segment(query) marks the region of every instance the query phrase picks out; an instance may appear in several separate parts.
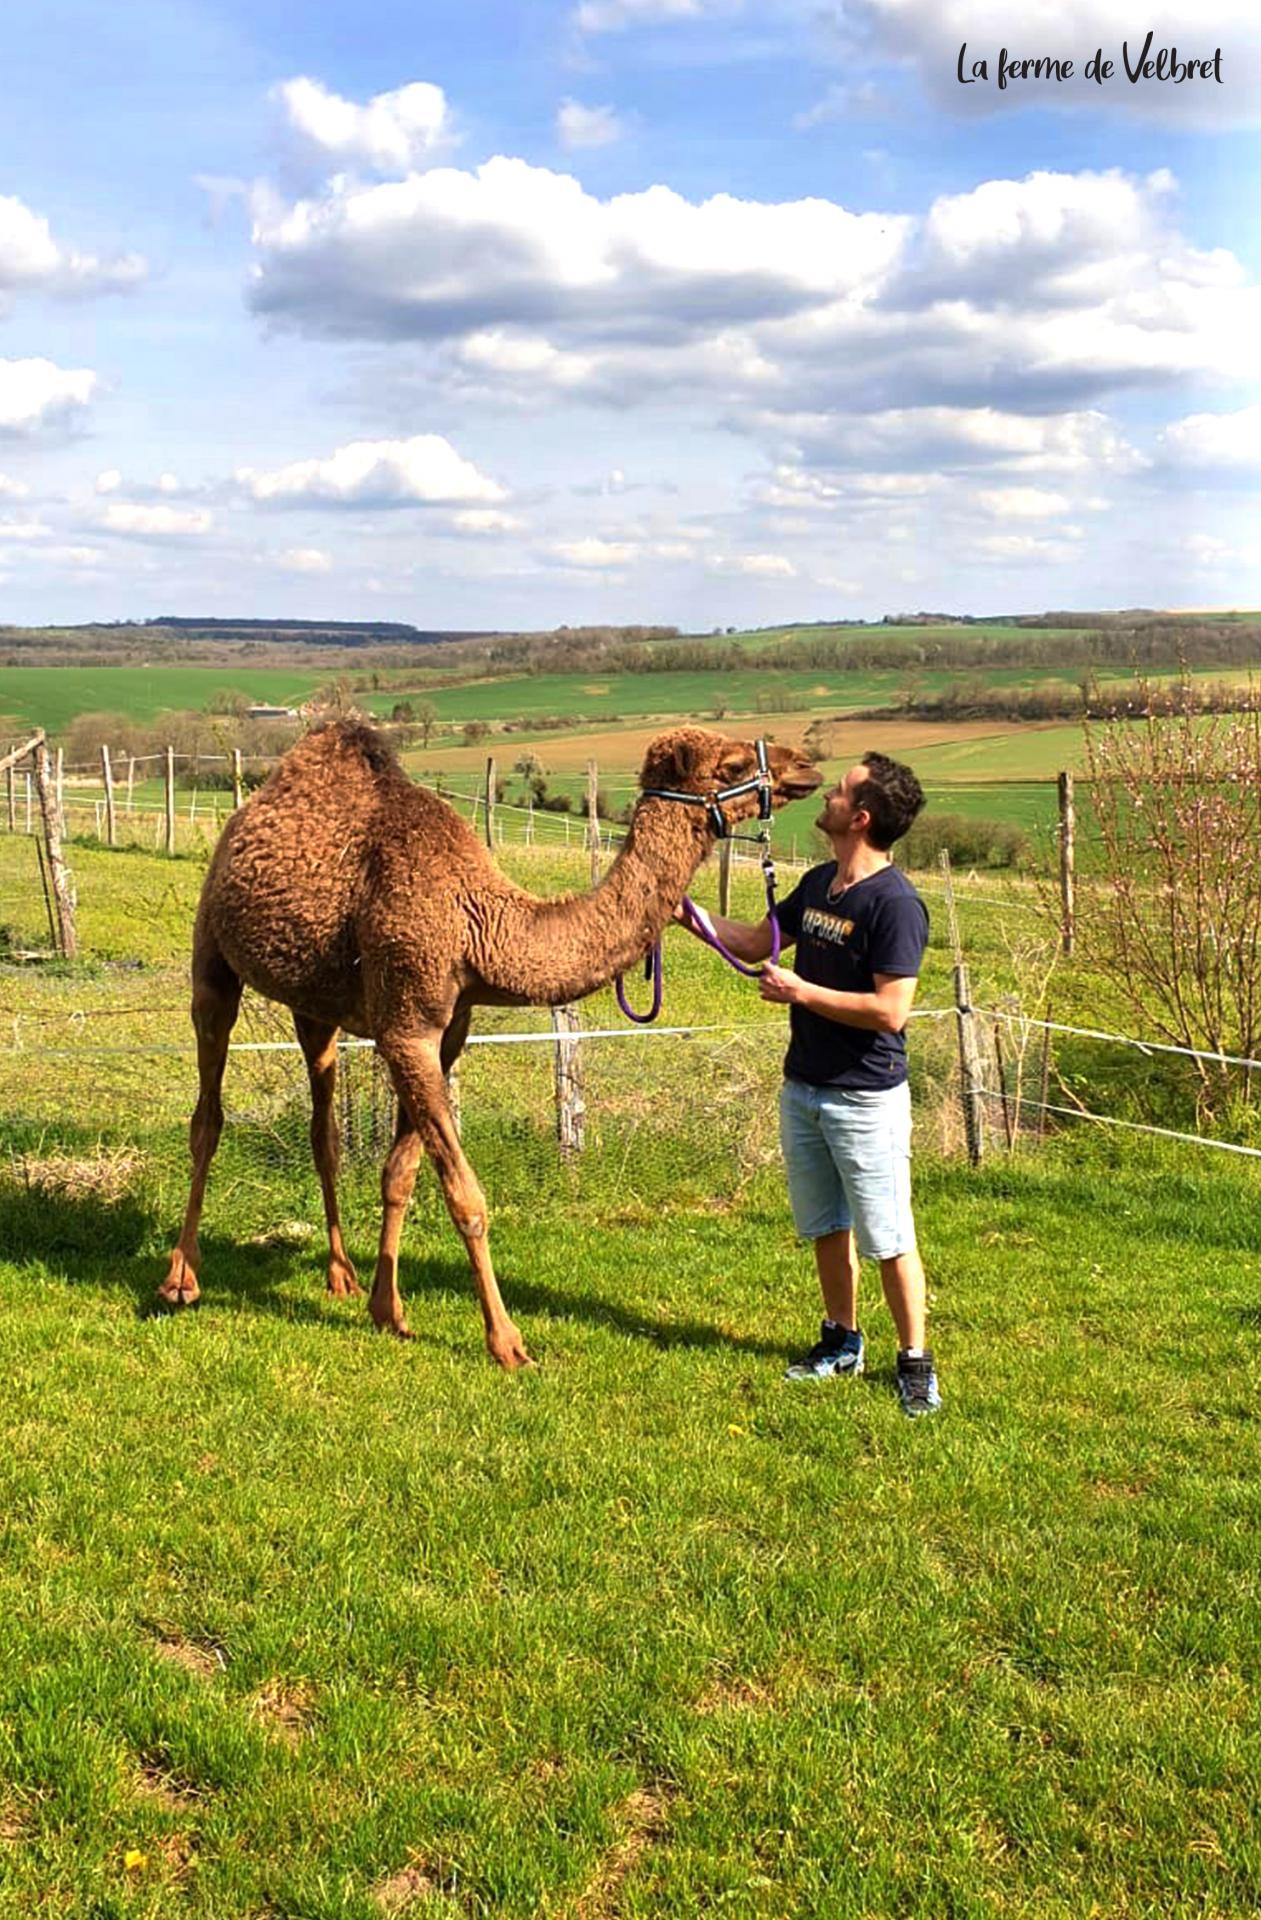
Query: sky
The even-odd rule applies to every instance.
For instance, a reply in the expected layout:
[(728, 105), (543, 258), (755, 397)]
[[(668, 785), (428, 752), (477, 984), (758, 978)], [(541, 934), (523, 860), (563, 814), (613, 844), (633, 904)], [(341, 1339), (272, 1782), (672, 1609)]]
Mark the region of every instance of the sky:
[[(183, 615), (397, 620), (459, 630), (653, 621), (692, 630), (930, 611), (986, 613), (1076, 608), (1261, 606), (1261, 11), (1252, 0), (1139, 9), (1110, 0), (531, 0), (306, 0), (13, 0), (0, 25), (0, 623), (41, 624)], [(998, 76), (1001, 49), (1014, 59), (1072, 60), (1073, 73)], [(1208, 69), (1175, 81), (1154, 64), (1163, 47)], [(1097, 49), (1114, 70), (1098, 82), (1085, 71)]]

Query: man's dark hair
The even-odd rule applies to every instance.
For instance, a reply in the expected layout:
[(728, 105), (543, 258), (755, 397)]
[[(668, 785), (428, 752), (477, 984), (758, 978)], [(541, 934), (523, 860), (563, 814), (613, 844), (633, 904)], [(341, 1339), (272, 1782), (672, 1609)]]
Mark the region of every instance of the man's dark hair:
[(875, 849), (886, 851), (906, 833), (925, 804), (925, 797), (919, 781), (909, 767), (879, 752), (862, 754), (860, 762), (867, 770), (867, 776), (851, 794), (851, 805), (869, 812), (868, 840)]

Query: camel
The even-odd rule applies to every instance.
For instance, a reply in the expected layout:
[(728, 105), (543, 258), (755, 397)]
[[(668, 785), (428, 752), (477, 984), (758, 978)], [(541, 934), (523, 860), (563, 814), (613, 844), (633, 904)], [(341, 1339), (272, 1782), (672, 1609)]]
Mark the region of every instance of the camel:
[[(321, 1186), (328, 1236), (327, 1291), (344, 1296), (363, 1292), (343, 1241), (336, 1192), (339, 1140), (333, 1104), (338, 1031), (372, 1039), (397, 1093), (397, 1125), (381, 1177), (383, 1216), (369, 1310), (374, 1325), (410, 1339), (398, 1282), (399, 1240), (422, 1151), (432, 1158), (451, 1219), (465, 1244), (493, 1359), (508, 1372), (531, 1362), (501, 1299), (489, 1252), (487, 1205), (454, 1126), (444, 1079), (465, 1045), (475, 1005), (558, 1005), (584, 997), (643, 960), (661, 934), (719, 832), (758, 813), (756, 746), (686, 726), (660, 735), (647, 748), (630, 831), (612, 867), (592, 892), (537, 899), (505, 876), (471, 830), (444, 801), (410, 781), (384, 738), (362, 722), (338, 721), (311, 732), (285, 755), (267, 782), (226, 824), (208, 868), (192, 938), (192, 1015), (198, 1054), (199, 1096), (190, 1126), (191, 1184), (183, 1226), (157, 1297), (162, 1308), (188, 1307), (200, 1298), (198, 1229), (208, 1174), (223, 1126), (221, 1088), (229, 1042), (244, 984), (290, 1009), (311, 1082), (311, 1147)], [(770, 804), (777, 807), (817, 789), (821, 776), (796, 749), (765, 746)]]

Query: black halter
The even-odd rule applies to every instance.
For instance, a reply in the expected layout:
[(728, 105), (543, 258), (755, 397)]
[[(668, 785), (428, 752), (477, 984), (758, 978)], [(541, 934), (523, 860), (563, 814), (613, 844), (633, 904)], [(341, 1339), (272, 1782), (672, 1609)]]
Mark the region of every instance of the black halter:
[(756, 791), (759, 803), (758, 820), (765, 822), (772, 818), (772, 782), (764, 738), (754, 742), (758, 771), (744, 782), (704, 795), (674, 790), (647, 788), (641, 790), (642, 797), (658, 797), (705, 808), (717, 839), (729, 837), (729, 825), (722, 809), (723, 803)]

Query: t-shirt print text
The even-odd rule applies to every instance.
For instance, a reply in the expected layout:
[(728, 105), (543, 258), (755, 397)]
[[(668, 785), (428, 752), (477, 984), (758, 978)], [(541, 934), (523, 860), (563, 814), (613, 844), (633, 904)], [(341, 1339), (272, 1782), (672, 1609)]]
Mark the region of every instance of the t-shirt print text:
[(838, 917), (810, 907), (802, 915), (802, 932), (824, 941), (838, 945), (845, 945), (853, 931), (855, 922), (851, 919)]

